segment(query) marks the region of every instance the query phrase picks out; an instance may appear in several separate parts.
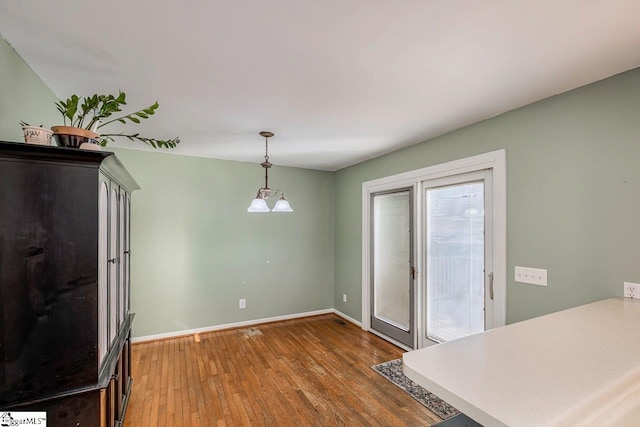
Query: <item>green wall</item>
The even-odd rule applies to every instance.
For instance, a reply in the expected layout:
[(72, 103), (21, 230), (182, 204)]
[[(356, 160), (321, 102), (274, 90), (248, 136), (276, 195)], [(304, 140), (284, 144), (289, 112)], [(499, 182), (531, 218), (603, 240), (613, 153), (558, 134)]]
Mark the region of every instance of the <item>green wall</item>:
[(24, 121), (34, 126), (41, 125), (48, 127), (55, 125), (61, 120), (54, 104), (58, 100), (53, 93), (0, 35), (0, 138), (9, 141), (23, 141), (23, 135), (19, 121)]
[[(640, 70), (633, 70), (367, 162), (332, 173), (274, 166), (272, 184), (285, 189), (295, 211), (291, 214), (249, 215), (245, 209), (261, 182), (262, 169), (254, 164), (117, 149), (118, 155), (143, 188), (133, 195), (133, 310), (137, 312), (134, 335), (143, 336), (333, 307), (356, 319), (361, 319), (361, 184), (368, 180), (503, 148), (507, 150), (508, 188), (508, 323), (611, 296), (621, 296), (623, 280), (640, 282), (640, 165)], [(4, 40), (0, 40), (0, 140), (21, 140), (20, 120), (49, 126), (59, 121), (54, 105), (56, 97)], [(547, 268), (549, 285), (545, 288), (513, 283), (514, 265)], [(247, 310), (238, 310), (238, 298), (247, 298)], [(342, 293), (348, 294), (348, 303), (342, 303)]]
[[(333, 173), (275, 166), (271, 169), (271, 187), (285, 189), (294, 213), (249, 214), (245, 210), (264, 180), (258, 151), (255, 164), (119, 149), (116, 153), (143, 189), (133, 193), (132, 231), (132, 311), (137, 313), (133, 329), (136, 337), (331, 308), (333, 295), (334, 206), (333, 205)], [(5, 41), (0, 38), (0, 140), (22, 141), (20, 120), (51, 127), (60, 121), (54, 103), (58, 99)], [(238, 309), (238, 298), (247, 298), (247, 309)]]
[[(283, 315), (308, 312), (332, 307), (334, 273), (333, 268), (334, 228), (333, 173), (274, 166), (270, 174), (270, 187), (284, 189), (294, 213), (248, 213), (246, 209), (264, 180), (264, 172), (258, 163), (245, 163), (160, 153), (118, 149), (117, 155), (141, 187), (132, 197), (132, 311), (136, 313), (134, 336), (143, 336)], [(238, 308), (238, 298), (246, 298), (247, 308), (242, 310)]]
[[(507, 322), (510, 323), (611, 296), (622, 296), (623, 281), (640, 281), (640, 68), (570, 92), (547, 99), (411, 147), (336, 172), (336, 231), (334, 308), (356, 319), (361, 319), (361, 186), (364, 181), (504, 148), (507, 154), (507, 294)], [(514, 283), (514, 265), (548, 269), (548, 287), (543, 287)], [(342, 293), (350, 295), (347, 304), (341, 302)]]

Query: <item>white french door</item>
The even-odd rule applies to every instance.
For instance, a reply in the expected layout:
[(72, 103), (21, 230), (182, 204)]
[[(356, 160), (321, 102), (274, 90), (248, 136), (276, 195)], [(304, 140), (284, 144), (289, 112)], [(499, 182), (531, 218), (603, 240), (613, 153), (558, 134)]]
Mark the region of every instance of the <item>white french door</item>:
[(362, 200), (362, 327), (408, 349), (412, 349), (455, 339), (504, 325), (506, 318), (506, 150), (498, 150), (363, 183)]
[(426, 268), (425, 287), (425, 338), (437, 342), (449, 341), (493, 328), (493, 271), (492, 214), (493, 206), (492, 199), (491, 170), (480, 171), (444, 177), (423, 182), (424, 208), (423, 264)]

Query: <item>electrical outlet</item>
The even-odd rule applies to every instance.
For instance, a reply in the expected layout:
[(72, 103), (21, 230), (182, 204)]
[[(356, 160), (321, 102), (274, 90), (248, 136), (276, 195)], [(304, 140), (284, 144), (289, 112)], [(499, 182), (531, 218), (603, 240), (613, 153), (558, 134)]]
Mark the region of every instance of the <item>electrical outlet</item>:
[(636, 299), (640, 299), (640, 284), (636, 283), (628, 282), (624, 282), (624, 297)]
[(343, 294), (343, 302), (346, 303), (347, 301), (347, 294)]
[(547, 269), (542, 269), (523, 267), (515, 266), (515, 281), (517, 282), (531, 284), (541, 286), (547, 286)]
[(241, 309), (245, 309), (246, 307), (246, 299), (242, 298), (244, 299), (239, 299), (239, 308)]

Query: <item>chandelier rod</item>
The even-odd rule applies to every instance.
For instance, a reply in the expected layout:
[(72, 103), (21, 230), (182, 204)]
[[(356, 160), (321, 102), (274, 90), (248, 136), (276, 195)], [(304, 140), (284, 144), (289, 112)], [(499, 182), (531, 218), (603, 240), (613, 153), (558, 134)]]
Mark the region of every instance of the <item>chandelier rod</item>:
[(268, 183), (268, 169), (273, 165), (269, 162), (268, 147), (268, 139), (274, 135), (274, 132), (264, 131), (259, 134), (265, 138), (265, 161), (261, 165), (265, 170), (265, 185), (264, 189), (268, 191), (270, 190)]

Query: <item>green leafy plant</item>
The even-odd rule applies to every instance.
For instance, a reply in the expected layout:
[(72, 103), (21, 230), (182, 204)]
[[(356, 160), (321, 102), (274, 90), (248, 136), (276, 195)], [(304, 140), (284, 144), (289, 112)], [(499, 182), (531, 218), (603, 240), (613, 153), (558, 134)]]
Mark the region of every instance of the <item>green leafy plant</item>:
[(114, 114), (122, 111), (120, 107), (126, 104), (126, 94), (120, 90), (118, 96), (110, 95), (100, 95), (96, 94), (81, 99), (75, 94), (65, 101), (56, 102), (57, 109), (62, 114), (65, 125), (89, 130), (99, 134), (98, 145), (105, 146), (116, 137), (123, 137), (133, 141), (140, 141), (154, 148), (175, 148), (180, 141), (179, 137), (163, 140), (143, 137), (136, 133), (102, 133), (100, 129), (115, 122), (140, 124), (142, 120), (147, 119), (154, 115), (159, 106), (158, 101), (148, 107), (130, 114), (126, 114), (111, 118)]

